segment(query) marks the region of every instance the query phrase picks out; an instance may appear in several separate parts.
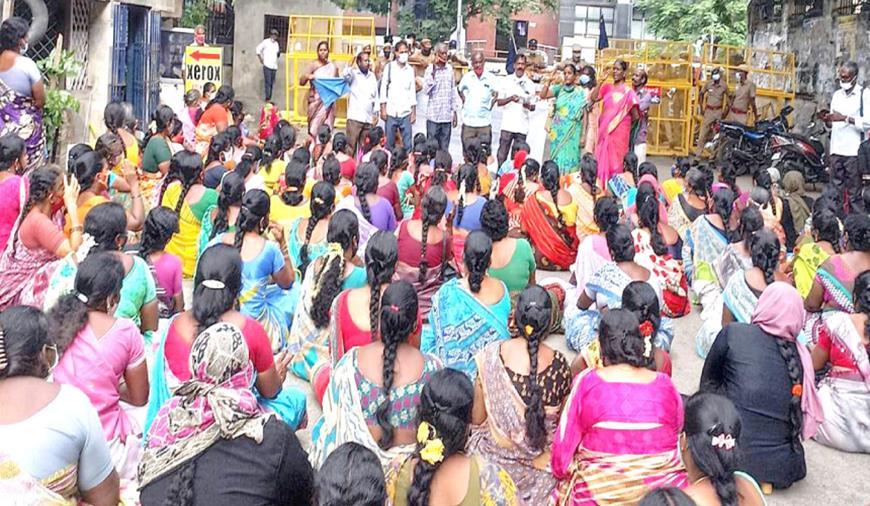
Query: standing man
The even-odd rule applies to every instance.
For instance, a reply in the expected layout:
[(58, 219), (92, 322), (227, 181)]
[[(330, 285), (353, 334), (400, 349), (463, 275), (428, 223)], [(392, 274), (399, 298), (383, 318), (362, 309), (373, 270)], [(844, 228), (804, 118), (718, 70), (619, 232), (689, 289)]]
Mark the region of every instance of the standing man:
[(494, 77), (490, 74), (485, 72), (485, 59), (482, 51), (476, 51), (471, 58), (472, 71), (465, 74), (458, 85), (458, 91), (463, 103), (462, 112), (462, 119), (463, 123), (461, 136), (464, 147), (471, 138), (478, 137), (480, 141), (491, 145), (492, 141), (491, 114), (493, 106), (496, 102), (497, 95)]
[(527, 62), (531, 80), (538, 83), (542, 78), (542, 74), (548, 66), (548, 55), (544, 52), (538, 50), (538, 42), (535, 38), (528, 41)]
[(713, 124), (718, 120), (723, 119), (723, 107), (728, 89), (726, 85), (721, 81), (722, 73), (721, 68), (717, 67), (712, 71), (711, 78), (701, 89), (699, 103), (702, 110), (703, 118), (700, 127), (696, 151), (696, 156), (700, 157), (704, 150), (705, 145), (709, 138), (710, 131)]
[(867, 90), (857, 84), (858, 68), (855, 62), (850, 61), (843, 64), (838, 71), (840, 89), (833, 94), (830, 105), (830, 112), (825, 119), (832, 127), (830, 143), (831, 183), (844, 198), (844, 202), (850, 211), (863, 211), (862, 190), (862, 178), (857, 161), (858, 150), (865, 133), (870, 127), (867, 110), (870, 105), (870, 97)]
[(428, 138), (436, 140), (440, 149), (447, 150), (449, 147), (452, 129), (458, 125), (457, 115), (458, 103), (454, 87), (454, 69), (448, 62), (449, 55), (447, 45), (439, 42), (434, 49), (434, 63), (426, 69), (424, 77), (424, 94), (428, 100), (428, 107), (426, 113), (426, 129)]
[(503, 86), (499, 93), (497, 104), (504, 108), (501, 125), (497, 158), (499, 168), (504, 163), (511, 151), (511, 146), (520, 141), (525, 142), (529, 130), (530, 112), (535, 110), (534, 97), (535, 86), (525, 73), (527, 59), (525, 55), (518, 55), (514, 63), (514, 74), (510, 75), (503, 79)]
[(384, 70), (391, 60), (392, 50), (392, 39), (387, 40), (385, 37), (385, 41), (382, 50), (382, 56), (378, 58), (375, 64), (374, 69), (375, 75), (377, 80), (380, 81), (382, 75)]
[(638, 164), (645, 162), (647, 157), (647, 135), (649, 123), (649, 111), (652, 105), (660, 103), (660, 97), (653, 94), (652, 90), (646, 87), (648, 80), (648, 75), (644, 69), (637, 68), (632, 77), (632, 84), (637, 96), (638, 104), (638, 119), (634, 130), (634, 136), (632, 140), (633, 146), (633, 150), (638, 159)]
[(756, 97), (756, 85), (752, 82), (748, 80), (748, 74), (749, 68), (745, 63), (738, 67), (736, 75), (738, 84), (730, 101), (727, 120), (739, 122), (745, 125), (748, 119), (748, 112), (751, 111), (754, 119), (757, 120)]
[(356, 155), (360, 144), (373, 126), (377, 124), (378, 117), (377, 113), (378, 83), (374, 73), (370, 68), (370, 52), (361, 52), (355, 60), (355, 65), (346, 67), (343, 77), (349, 86), (349, 94), (347, 110), (347, 120), (346, 129), (348, 144)]
[(427, 127), (426, 123), (428, 119), (427, 109), (428, 105), (428, 96), (425, 90), (424, 76), (428, 67), (434, 63), (435, 59), (433, 52), (433, 46), (430, 39), (426, 38), (421, 40), (421, 51), (409, 55), (409, 64), (414, 68), (416, 80), (417, 98), (417, 122), (414, 123), (413, 128), (414, 134), (427, 132)]
[(280, 51), (280, 47), (277, 41), (279, 34), (276, 29), (271, 29), (269, 37), (263, 40), (256, 48), (256, 53), (263, 67), (265, 101), (271, 102), (273, 88), (278, 66), (278, 58)]
[(194, 39), (193, 46), (202, 47), (207, 47), (208, 45), (206, 42), (206, 31), (204, 25), (197, 25), (194, 30)]
[(395, 60), (387, 65), (382, 77), (380, 87), (380, 117), (386, 124), (386, 143), (388, 148), (393, 149), (395, 145), (395, 138), (397, 130), (401, 132), (403, 145), (409, 149), (412, 145), (412, 126), (416, 118), (416, 81), (413, 68), (408, 64), (409, 54), (409, 47), (406, 41), (398, 41), (395, 47)]
[(582, 54), (582, 47), (575, 45), (572, 49), (572, 55), (571, 60), (573, 64), (577, 67), (578, 71), (585, 66), (585, 62), (583, 61)]

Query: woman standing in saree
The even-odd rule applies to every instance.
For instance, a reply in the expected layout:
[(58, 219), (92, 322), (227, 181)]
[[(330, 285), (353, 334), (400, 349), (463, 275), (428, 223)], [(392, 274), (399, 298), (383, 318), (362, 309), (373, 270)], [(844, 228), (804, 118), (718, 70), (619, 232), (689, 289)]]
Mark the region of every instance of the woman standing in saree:
[(486, 274), (491, 262), (492, 241), (483, 231), (474, 231), (467, 237), (464, 253), (464, 263), (467, 277), (463, 279), (455, 278), (443, 284), (433, 298), (429, 319), (430, 326), (424, 328), (421, 338), (421, 351), (432, 354), (441, 359), (445, 366), (460, 370), (473, 379), (476, 374), (475, 354), (493, 342), (507, 340), (510, 336), (508, 329), (508, 321), (511, 308), (509, 292), (504, 283)]
[(855, 280), (854, 296), (855, 314), (834, 311), (823, 314), (820, 328), (817, 327), (817, 344), (812, 352), (813, 364), (816, 371), (822, 370), (830, 363), (830, 369), (820, 383), (818, 392), (824, 415), (824, 420), (814, 438), (818, 442), (842, 451), (870, 453), (870, 361), (867, 354), (870, 349), (870, 271), (864, 271)]
[[(78, 221), (77, 202), (79, 186), (75, 178), (69, 177), (52, 168), (44, 167), (34, 170), (29, 176), (29, 193), (0, 259), (0, 309), (19, 304), (42, 308), (51, 277), (63, 265), (74, 265), (74, 260), (70, 254), (75, 252), (82, 243), (84, 225)], [(71, 230), (69, 238), (65, 237), (60, 226), (52, 221), (53, 211), (62, 201), (71, 217)]]
[(577, 69), (572, 63), (568, 63), (563, 67), (564, 78), (562, 84), (557, 84), (551, 87), (549, 80), (545, 80), (539, 97), (543, 100), (555, 97), (553, 120), (549, 134), (550, 146), (550, 159), (556, 162), (561, 175), (573, 173), (578, 170), (580, 163), (583, 117), (588, 98), (588, 92), (585, 88), (576, 86), (577, 74)]
[(327, 41), (320, 41), (317, 45), (317, 60), (310, 68), (308, 73), (300, 76), (299, 86), (309, 86), (307, 109), (308, 133), (313, 142), (318, 142), (317, 134), (322, 124), (328, 125), (331, 131), (334, 125), (335, 115), (335, 104), (325, 106), (313, 82), (316, 78), (331, 78), (338, 77), (338, 69), (334, 63), (329, 60), (329, 45)]
[(330, 219), (326, 239), (328, 243), (327, 251), (308, 266), (301, 285), (299, 299), (296, 305), (289, 337), (287, 350), (291, 358), (290, 365), (294, 375), (312, 384), (317, 399), (321, 400), (329, 381), (330, 364), (329, 339), (330, 309), (341, 290), (362, 287), (366, 282), (365, 269), (358, 265), (359, 261), (356, 257), (359, 239), (358, 221), (352, 211), (338, 210)]
[(541, 174), (541, 187), (523, 203), (520, 219), (522, 229), (529, 238), (534, 249), (537, 264), (541, 269), (560, 270), (567, 270), (576, 256), (578, 244), (575, 228), (578, 207), (569, 192), (561, 188), (560, 183), (559, 167), (551, 160), (543, 163)]
[(30, 27), (27, 21), (19, 17), (13, 17), (4, 21), (0, 27), (0, 114), (0, 135), (12, 133), (24, 140), (28, 156), (27, 173), (41, 166), (46, 162), (43, 124), (43, 107), (45, 103), (46, 95), (42, 76), (34, 61), (21, 54), (28, 49), (28, 34)]
[[(687, 485), (686, 473), (679, 459), (678, 436), (683, 424), (683, 407), (680, 395), (671, 381), (665, 374), (650, 370), (653, 363), (652, 348), (643, 336), (639, 319), (626, 309), (612, 309), (604, 314), (601, 320), (599, 335), (604, 367), (587, 369), (575, 379), (554, 437), (551, 462), (552, 472), (558, 482), (550, 504), (567, 505), (596, 504), (635, 504), (652, 488)], [(632, 409), (625, 410), (626, 402), (632, 402)]]
[(167, 252), (173, 254), (182, 260), (183, 273), (186, 278), (192, 277), (196, 268), (198, 244), (203, 219), (207, 210), (217, 203), (218, 196), (215, 191), (202, 185), (203, 167), (202, 159), (195, 153), (184, 150), (173, 155), (160, 197), (160, 204), (176, 211), (179, 217), (179, 230), (166, 247)]
[(533, 505), (544, 504), (555, 486), (555, 481), (548, 468), (553, 434), (565, 399), (571, 388), (571, 371), (564, 356), (543, 343), (551, 327), (552, 303), (548, 292), (540, 286), (531, 285), (519, 294), (515, 319), (520, 336), (507, 341), (490, 344), (476, 356), (478, 375), (475, 384), (475, 400), (472, 415), (473, 430), (466, 446), (469, 453), (480, 455), (489, 461), (502, 466), (517, 485), (518, 494), (525, 504)]
[(855, 313), (853, 290), (854, 281), (858, 274), (870, 268), (870, 215), (856, 213), (846, 217), (845, 228), (846, 252), (834, 255), (820, 265), (816, 273), (811, 290), (805, 300), (805, 307), (807, 311), (814, 312), (820, 311), (824, 308), (831, 308), (850, 313)]
[[(632, 123), (638, 120), (637, 101), (635, 90), (625, 82), (628, 65), (624, 60), (616, 60), (611, 70), (605, 73), (597, 88), (591, 92), (590, 102), (601, 102), (601, 112), (599, 120), (598, 139), (595, 155), (598, 162), (599, 180), (604, 181), (609, 181), (611, 177), (621, 171), (625, 155), (629, 150), (629, 145)], [(611, 74), (613, 78), (613, 84), (604, 83)]]

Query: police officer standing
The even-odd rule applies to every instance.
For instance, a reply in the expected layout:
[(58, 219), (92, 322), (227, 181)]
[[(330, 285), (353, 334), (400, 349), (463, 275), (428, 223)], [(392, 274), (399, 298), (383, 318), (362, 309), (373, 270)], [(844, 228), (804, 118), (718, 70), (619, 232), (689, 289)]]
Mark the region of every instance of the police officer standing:
[(747, 124), (749, 111), (753, 112), (751, 116), (757, 120), (756, 97), (756, 85), (748, 79), (749, 68), (746, 64), (742, 64), (737, 69), (736, 75), (738, 83), (729, 104), (727, 120)]
[(727, 87), (722, 80), (722, 69), (718, 67), (711, 72), (711, 78), (702, 88), (700, 94), (700, 103), (702, 110), (703, 119), (701, 123), (696, 150), (696, 154), (699, 158), (703, 153), (706, 142), (709, 140), (709, 136), (712, 125), (718, 120), (723, 119), (723, 107), (727, 91)]

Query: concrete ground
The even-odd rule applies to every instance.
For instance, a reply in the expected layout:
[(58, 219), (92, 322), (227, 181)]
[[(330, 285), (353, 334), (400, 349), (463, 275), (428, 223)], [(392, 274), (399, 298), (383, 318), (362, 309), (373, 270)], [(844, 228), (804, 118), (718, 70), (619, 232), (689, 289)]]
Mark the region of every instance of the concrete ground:
[[(766, 499), (771, 506), (870, 505), (870, 481), (867, 476), (870, 471), (870, 455), (843, 453), (810, 441), (804, 443), (807, 465), (807, 477), (786, 490), (778, 490)], [(675, 321), (675, 337), (672, 345), (671, 356), (673, 363), (673, 381), (680, 392), (689, 395), (697, 391), (704, 361), (694, 352), (694, 337), (701, 323), (697, 307), (692, 313)], [(309, 427), (320, 417), (320, 409), (308, 386), (295, 379), (288, 379), (287, 384), (300, 387), (309, 392)], [(551, 335), (545, 343), (559, 350), (572, 360), (575, 354), (569, 350), (563, 335)], [(669, 177), (669, 170), (672, 160), (668, 158), (652, 158), (658, 167), (661, 181)], [(555, 275), (568, 279), (567, 274), (539, 271), (538, 280)], [(310, 435), (306, 429), (298, 433), (304, 445), (310, 444)], [(749, 187), (749, 181), (741, 181), (741, 187)]]

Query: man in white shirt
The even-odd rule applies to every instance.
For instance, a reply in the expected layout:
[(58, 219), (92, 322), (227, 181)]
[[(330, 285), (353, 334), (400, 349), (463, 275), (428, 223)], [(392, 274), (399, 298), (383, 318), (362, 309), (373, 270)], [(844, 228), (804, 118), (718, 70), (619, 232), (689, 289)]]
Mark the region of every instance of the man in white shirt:
[(463, 123), (461, 135), (464, 148), (471, 138), (477, 137), (482, 143), (492, 144), (492, 135), (491, 122), (492, 108), (496, 101), (497, 95), (495, 78), (491, 73), (485, 72), (485, 59), (482, 52), (478, 51), (473, 54), (471, 59), (472, 71), (465, 73), (458, 86), (458, 91), (463, 104), (462, 109), (462, 119)]
[(514, 64), (515, 72), (502, 80), (502, 87), (497, 101), (497, 105), (504, 108), (501, 125), (501, 130), (497, 155), (498, 166), (501, 167), (511, 151), (512, 145), (519, 141), (525, 141), (529, 130), (530, 111), (535, 111), (535, 85), (525, 73), (527, 59), (525, 55), (521, 54), (516, 57)]
[(349, 96), (347, 110), (347, 118), (346, 131), (349, 145), (355, 156), (360, 143), (368, 134), (373, 125), (377, 124), (377, 113), (378, 83), (374, 72), (371, 68), (370, 53), (364, 51), (357, 55), (355, 64), (346, 68), (343, 77), (349, 86)]
[(870, 91), (857, 84), (858, 68), (856, 63), (850, 61), (842, 65), (838, 72), (840, 87), (832, 96), (829, 113), (825, 119), (832, 127), (830, 145), (830, 165), (831, 183), (844, 197), (844, 203), (851, 208), (862, 209), (861, 194), (862, 180), (857, 161), (858, 149), (866, 132), (870, 126), (867, 111), (870, 106)]
[(265, 99), (267, 102), (271, 101), (272, 93), (278, 66), (278, 58), (280, 51), (280, 47), (277, 41), (279, 34), (276, 29), (272, 29), (270, 33), (270, 37), (263, 40), (256, 48), (256, 53), (263, 67), (264, 79), (264, 87)]
[(395, 145), (395, 137), (397, 131), (401, 132), (403, 146), (407, 148), (412, 147), (412, 125), (416, 119), (416, 76), (413, 68), (408, 64), (409, 54), (409, 47), (406, 41), (398, 41), (394, 47), (395, 60), (389, 63), (381, 76), (380, 91), (380, 112), (381, 118), (386, 124), (385, 134), (387, 147), (392, 150)]

